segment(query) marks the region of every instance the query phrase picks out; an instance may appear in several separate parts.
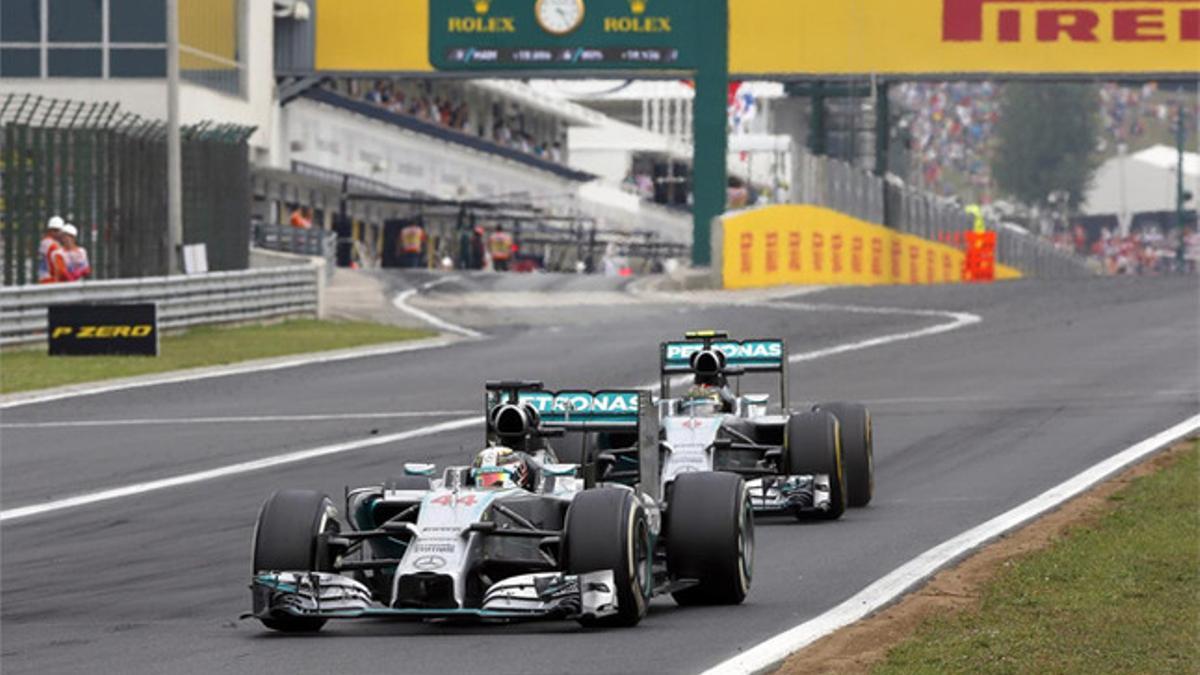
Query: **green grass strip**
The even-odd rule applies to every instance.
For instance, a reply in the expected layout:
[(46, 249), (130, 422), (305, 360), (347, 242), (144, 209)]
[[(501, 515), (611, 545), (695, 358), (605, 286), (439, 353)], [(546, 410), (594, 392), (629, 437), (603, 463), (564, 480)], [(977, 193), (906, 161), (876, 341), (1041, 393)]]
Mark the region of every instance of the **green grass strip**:
[(232, 327), (196, 327), (180, 335), (161, 337), (159, 357), (80, 356), (76, 357), (50, 357), (42, 350), (6, 350), (0, 353), (0, 394), (206, 366), (230, 364), (248, 360), (348, 348), (430, 337), (432, 332), (363, 322), (294, 320), (275, 324)]
[(911, 639), (895, 647), (874, 673), (1197, 673), (1200, 661), (1200, 444), (1193, 443), (1174, 466), (1140, 478), (1111, 496), (1117, 507), (1093, 524), (1074, 527), (1061, 541), (1004, 566), (982, 590), (980, 609), (928, 620)]

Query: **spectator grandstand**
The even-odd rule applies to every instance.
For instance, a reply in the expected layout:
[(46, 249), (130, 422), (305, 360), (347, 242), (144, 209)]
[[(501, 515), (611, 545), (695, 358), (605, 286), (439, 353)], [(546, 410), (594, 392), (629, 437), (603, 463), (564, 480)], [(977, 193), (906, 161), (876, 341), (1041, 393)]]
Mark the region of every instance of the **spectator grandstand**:
[[(899, 85), (893, 89), (893, 103), (903, 111), (900, 124), (908, 133), (911, 144), (914, 180), (926, 188), (943, 195), (971, 193), (986, 203), (996, 198), (989, 163), (994, 126), (999, 117), (1000, 84), (985, 82), (916, 82)], [(1136, 87), (1109, 82), (1099, 85), (1104, 133), (1098, 149), (1104, 158), (1116, 155), (1122, 144), (1135, 151), (1169, 140), (1172, 115), (1182, 100), (1194, 120), (1198, 108), (1195, 98), (1183, 99), (1174, 94), (1161, 92), (1153, 82)]]
[(427, 121), (550, 161), (566, 164), (565, 139), (562, 123), (552, 117), (522, 108), (511, 101), (490, 100), (486, 91), (468, 82), (442, 82), (426, 79), (413, 80), (391, 79), (361, 80), (331, 80), (325, 85), (328, 89), (362, 99), (395, 113)]
[(990, 194), (991, 175), (988, 160), (988, 146), (993, 126), (998, 118), (998, 87), (990, 82), (973, 83), (959, 82), (915, 82), (901, 85), (895, 89), (895, 100), (907, 113), (900, 123), (906, 127), (910, 138), (914, 173), (924, 187), (942, 195), (960, 194), (963, 187), (970, 186), (985, 194)]

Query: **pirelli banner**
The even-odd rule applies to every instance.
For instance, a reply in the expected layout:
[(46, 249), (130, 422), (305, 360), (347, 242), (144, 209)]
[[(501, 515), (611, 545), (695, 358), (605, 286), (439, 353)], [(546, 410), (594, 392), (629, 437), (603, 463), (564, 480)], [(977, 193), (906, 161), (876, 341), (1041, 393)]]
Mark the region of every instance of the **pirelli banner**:
[[(1030, 75), (1117, 75), (1195, 78), (1200, 66), (1200, 0), (729, 0), (729, 69), (734, 78), (916, 76), (923, 77)], [(537, 68), (553, 70), (657, 67), (666, 70), (686, 69), (691, 56), (685, 38), (696, 32), (688, 26), (698, 0), (314, 0), (315, 55), (312, 68), (319, 72), (384, 72), (418, 74), (440, 69), (461, 70), (469, 65), (506, 70)]]
[[(822, 207), (806, 205), (777, 205), (728, 214), (721, 218), (721, 236), (714, 238), (714, 269), (720, 271), (722, 287), (731, 289), (789, 285), (884, 285), (960, 283), (963, 279), (964, 253), (956, 248), (859, 220), (845, 214)], [(996, 265), (996, 279), (1020, 278), (1020, 272), (1006, 266)]]
[(730, 0), (730, 71), (743, 76), (800, 74), (808, 76), (941, 75), (1090, 75), (1113, 74), (1177, 76), (1195, 79), (1200, 66), (1200, 0)]

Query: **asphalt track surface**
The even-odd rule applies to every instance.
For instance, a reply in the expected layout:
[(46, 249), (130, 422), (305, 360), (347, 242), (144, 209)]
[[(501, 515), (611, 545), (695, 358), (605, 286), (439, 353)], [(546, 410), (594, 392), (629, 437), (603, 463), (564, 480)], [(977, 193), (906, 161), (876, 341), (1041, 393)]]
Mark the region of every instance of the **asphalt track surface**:
[[(991, 286), (827, 290), (795, 302), (966, 311), (982, 316), (982, 322), (958, 330), (793, 365), (790, 386), (794, 400), (864, 399), (872, 407), (876, 432), (877, 492), (873, 504), (834, 523), (759, 520), (754, 586), (744, 606), (677, 609), (669, 599), (656, 600), (648, 617), (634, 630), (588, 631), (568, 622), (503, 626), (441, 625), (382, 622), (331, 622), (319, 636), (276, 635), (236, 616), (248, 608), (249, 542), (256, 511), (269, 492), (282, 487), (312, 487), (340, 497), (344, 485), (376, 482), (409, 460), (465, 463), (481, 441), (481, 428), (447, 433), (16, 520), (0, 524), (0, 665), (5, 673), (325, 673), (562, 673), (697, 672), (830, 608), (924, 550), (967, 530), (1200, 409), (1200, 289), (1194, 279), (1117, 279), (1063, 282), (1018, 282)], [(542, 378), (551, 386), (633, 386), (655, 379), (658, 341), (701, 326), (785, 338), (794, 353), (945, 322), (934, 317), (690, 304), (490, 311), (466, 307), (442, 315), (489, 332), (490, 338), (428, 351), (136, 389), (7, 409), (0, 413), (0, 498), (5, 509), (305, 448), (386, 434), (477, 414), (483, 379)], [(539, 277), (530, 282), (476, 276), (430, 290), (437, 295), (537, 282), (545, 290), (613, 290), (606, 283)], [(299, 420), (294, 415), (433, 411), (421, 417)], [(216, 421), (110, 426), (106, 421), (216, 417)], [(60, 420), (98, 423), (93, 426), (52, 426)], [(290, 416), (284, 421), (248, 421), (263, 416)]]

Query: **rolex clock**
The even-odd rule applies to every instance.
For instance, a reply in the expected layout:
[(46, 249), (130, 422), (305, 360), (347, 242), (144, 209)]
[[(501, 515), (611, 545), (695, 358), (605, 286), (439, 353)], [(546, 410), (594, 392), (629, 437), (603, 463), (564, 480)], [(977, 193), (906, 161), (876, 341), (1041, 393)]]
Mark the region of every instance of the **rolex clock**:
[(585, 9), (583, 0), (537, 0), (535, 7), (535, 13), (537, 21), (541, 28), (552, 35), (564, 35), (576, 29), (583, 21)]

